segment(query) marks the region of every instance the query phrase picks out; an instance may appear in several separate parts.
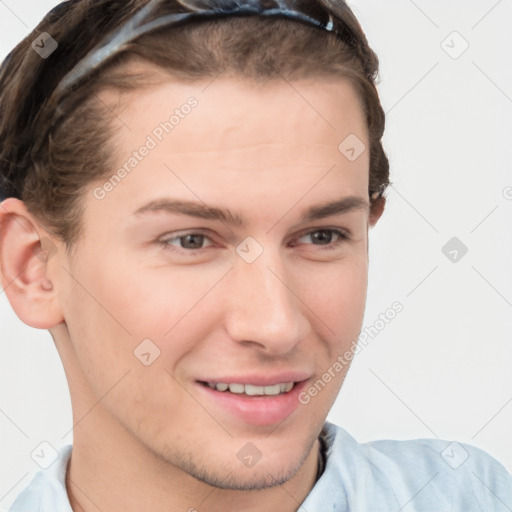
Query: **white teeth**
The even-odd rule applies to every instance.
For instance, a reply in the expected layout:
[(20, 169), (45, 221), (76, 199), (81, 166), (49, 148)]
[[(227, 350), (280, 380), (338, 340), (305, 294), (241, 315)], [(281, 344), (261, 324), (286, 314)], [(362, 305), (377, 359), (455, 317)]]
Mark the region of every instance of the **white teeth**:
[(264, 395), (264, 387), (262, 386), (245, 385), (245, 392), (246, 394), (251, 396), (258, 395)]
[(240, 394), (244, 393), (245, 389), (243, 384), (229, 384), (229, 388), (230, 392), (238, 394)]
[(273, 386), (266, 386), (264, 389), (265, 396), (266, 395), (277, 395), (281, 393), (281, 385), (279, 384), (277, 384)]
[(206, 383), (210, 388), (219, 391), (224, 392), (229, 389), (229, 392), (237, 394), (245, 394), (249, 396), (276, 396), (280, 394), (289, 392), (294, 387), (294, 382), (290, 382), (288, 383), (284, 383), (268, 386), (257, 386), (249, 384), (242, 384), (234, 383), (230, 384), (224, 383)]

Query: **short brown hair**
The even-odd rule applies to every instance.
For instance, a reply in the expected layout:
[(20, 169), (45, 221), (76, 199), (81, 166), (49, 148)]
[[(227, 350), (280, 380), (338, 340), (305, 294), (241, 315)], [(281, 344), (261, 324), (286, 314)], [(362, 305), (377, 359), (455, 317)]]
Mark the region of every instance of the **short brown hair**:
[[(181, 80), (190, 81), (213, 78), (224, 70), (256, 80), (284, 79), (288, 80), (340, 76), (350, 79), (359, 93), (367, 118), (370, 142), (369, 197), (372, 205), (381, 198), (389, 183), (389, 164), (381, 143), (386, 119), (376, 89), (379, 63), (353, 13), (343, 0), (315, 0), (347, 28), (350, 37), (345, 38), (295, 20), (254, 16), (236, 16), (194, 21), (168, 30), (160, 29), (136, 39), (79, 87), (72, 90), (73, 101), (64, 113), (61, 105), (48, 105), (48, 98), (68, 71), (94, 47), (103, 35), (112, 31), (146, 4), (150, 0), (70, 0), (51, 10), (34, 31), (17, 46), (6, 59), (0, 71), (0, 198), (17, 197), (25, 203), (29, 211), (53, 234), (61, 239), (69, 251), (81, 236), (84, 190), (93, 182), (106, 178), (112, 171), (112, 150), (109, 146), (113, 126), (105, 118), (108, 112), (98, 99), (97, 93), (107, 87), (128, 91), (144, 85), (143, 76), (128, 76), (125, 64), (135, 57), (142, 58)], [(49, 33), (59, 44), (58, 50), (45, 61), (31, 47), (31, 43), (43, 32)], [(44, 145), (36, 151), (31, 144), (34, 133), (44, 125), (49, 129)], [(167, 11), (178, 8), (179, 0), (163, 2)]]

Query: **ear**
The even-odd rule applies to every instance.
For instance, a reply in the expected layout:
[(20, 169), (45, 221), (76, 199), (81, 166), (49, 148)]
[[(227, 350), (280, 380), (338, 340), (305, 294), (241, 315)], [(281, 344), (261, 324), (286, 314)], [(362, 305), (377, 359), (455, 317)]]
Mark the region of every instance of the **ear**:
[[(8, 198), (0, 204), (0, 284), (15, 312), (22, 322), (32, 327), (42, 329), (48, 329), (64, 321), (54, 283), (48, 278), (50, 265), (56, 263), (58, 252), (58, 246), (28, 211), (23, 202), (15, 198)], [(39, 231), (44, 234), (40, 236)]]
[(384, 211), (386, 202), (386, 197), (381, 197), (372, 203), (370, 210), (369, 221), (369, 226), (373, 228), (382, 215)]

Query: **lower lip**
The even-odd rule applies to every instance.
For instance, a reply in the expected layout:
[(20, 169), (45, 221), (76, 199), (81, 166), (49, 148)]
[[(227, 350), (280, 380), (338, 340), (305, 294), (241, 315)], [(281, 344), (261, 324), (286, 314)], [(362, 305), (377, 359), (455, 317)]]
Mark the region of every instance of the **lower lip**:
[(281, 422), (289, 416), (299, 407), (300, 403), (298, 398), (301, 391), (306, 385), (307, 381), (303, 381), (296, 384), (289, 392), (274, 396), (249, 396), (245, 394), (237, 394), (229, 392), (221, 392), (199, 383), (197, 384), (202, 391), (212, 401), (219, 407), (246, 423), (257, 426), (268, 426), (277, 424)]

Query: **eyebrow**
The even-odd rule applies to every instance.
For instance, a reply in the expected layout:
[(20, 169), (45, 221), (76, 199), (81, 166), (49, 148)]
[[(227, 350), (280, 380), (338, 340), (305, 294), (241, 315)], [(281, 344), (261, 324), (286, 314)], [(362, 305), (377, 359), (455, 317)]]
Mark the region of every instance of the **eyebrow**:
[[(176, 200), (164, 198), (152, 201), (133, 212), (135, 216), (141, 216), (152, 213), (159, 212), (165, 212), (173, 214), (180, 214), (210, 220), (217, 220), (235, 226), (244, 226), (247, 222), (244, 217), (233, 213), (228, 209), (224, 209), (197, 202), (190, 201)], [(343, 214), (358, 210), (369, 211), (369, 202), (363, 198), (358, 196), (348, 196), (338, 200), (313, 206), (304, 212), (299, 221), (306, 222), (317, 220), (336, 215)]]

